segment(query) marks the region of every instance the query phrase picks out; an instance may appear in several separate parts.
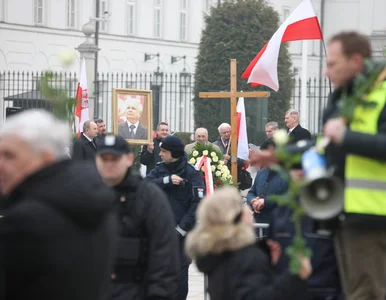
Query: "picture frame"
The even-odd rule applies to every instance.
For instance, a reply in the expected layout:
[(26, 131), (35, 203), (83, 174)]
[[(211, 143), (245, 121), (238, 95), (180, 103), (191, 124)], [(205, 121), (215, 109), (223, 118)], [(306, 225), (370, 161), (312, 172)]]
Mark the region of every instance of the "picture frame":
[(113, 88), (112, 104), (113, 114), (113, 131), (115, 135), (121, 136), (131, 144), (142, 145), (151, 143), (153, 139), (153, 126), (152, 95), (152, 91), (150, 90), (127, 89), (117, 88)]

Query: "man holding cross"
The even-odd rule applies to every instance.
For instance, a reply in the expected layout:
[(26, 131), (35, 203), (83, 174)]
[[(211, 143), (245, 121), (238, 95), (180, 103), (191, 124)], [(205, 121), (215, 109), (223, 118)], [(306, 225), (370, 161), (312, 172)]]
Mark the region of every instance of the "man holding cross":
[(230, 154), (229, 156), (230, 146), (231, 126), (227, 123), (223, 123), (218, 127), (219, 135), (220, 135), (217, 140), (212, 143), (214, 145), (218, 146), (223, 154), (224, 156), (224, 163), (227, 165), (230, 160)]

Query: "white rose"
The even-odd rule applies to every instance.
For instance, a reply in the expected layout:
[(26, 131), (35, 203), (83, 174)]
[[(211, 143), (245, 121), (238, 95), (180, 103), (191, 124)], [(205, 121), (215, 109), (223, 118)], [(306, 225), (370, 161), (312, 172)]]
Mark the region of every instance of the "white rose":
[(279, 146), (283, 146), (287, 144), (289, 140), (289, 137), (287, 131), (283, 129), (279, 129), (281, 130), (276, 131), (273, 137), (273, 139), (276, 145)]
[(215, 156), (212, 158), (213, 162), (218, 162), (218, 158), (219, 157)]
[(204, 165), (202, 168), (201, 166), (201, 171), (204, 172), (205, 170)]
[(196, 162), (196, 160), (192, 157), (189, 161), (190, 164), (194, 165)]
[(222, 174), (222, 178), (225, 179), (227, 179), (227, 175), (226, 174)]
[(70, 67), (74, 62), (76, 58), (76, 52), (73, 50), (65, 50), (67, 51), (62, 51), (58, 56), (59, 60), (63, 66), (68, 67)]
[(215, 174), (218, 178), (219, 177), (221, 176), (221, 172), (220, 171), (216, 171)]
[(211, 152), (210, 155), (213, 157), (217, 156), (215, 152)]
[(208, 155), (208, 151), (206, 150), (204, 150), (203, 153), (204, 156), (207, 156)]
[(215, 166), (211, 166), (212, 173), (213, 172), (217, 169), (216, 168)]
[(195, 150), (195, 152), (194, 150), (192, 154), (195, 158), (196, 157), (199, 155), (199, 152)]
[(220, 160), (219, 163), (219, 165), (224, 165), (224, 161), (222, 160)]

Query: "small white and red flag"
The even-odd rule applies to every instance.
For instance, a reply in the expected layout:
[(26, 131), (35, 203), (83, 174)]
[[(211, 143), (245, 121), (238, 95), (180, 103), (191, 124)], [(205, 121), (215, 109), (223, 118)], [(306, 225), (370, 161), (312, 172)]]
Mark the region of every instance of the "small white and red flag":
[(83, 124), (90, 119), (89, 116), (89, 108), (88, 91), (87, 87), (86, 66), (85, 59), (83, 58), (81, 66), (80, 79), (78, 83), (76, 95), (75, 118), (75, 123), (77, 131), (79, 137), (81, 132), (83, 131)]

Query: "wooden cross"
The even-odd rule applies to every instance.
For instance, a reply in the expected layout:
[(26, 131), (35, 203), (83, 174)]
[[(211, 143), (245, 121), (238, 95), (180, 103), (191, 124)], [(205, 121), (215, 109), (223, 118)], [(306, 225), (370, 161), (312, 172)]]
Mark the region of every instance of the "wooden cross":
[(231, 172), (234, 182), (238, 183), (237, 174), (237, 103), (236, 98), (240, 97), (249, 98), (266, 98), (269, 96), (269, 92), (237, 92), (237, 59), (230, 59), (230, 92), (200, 92), (199, 95), (200, 98), (231, 98), (231, 147)]

